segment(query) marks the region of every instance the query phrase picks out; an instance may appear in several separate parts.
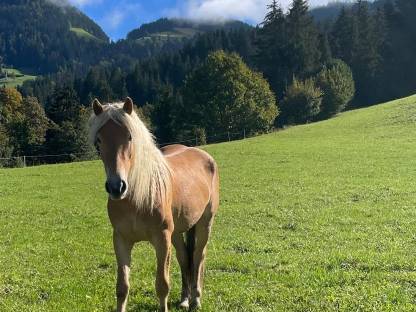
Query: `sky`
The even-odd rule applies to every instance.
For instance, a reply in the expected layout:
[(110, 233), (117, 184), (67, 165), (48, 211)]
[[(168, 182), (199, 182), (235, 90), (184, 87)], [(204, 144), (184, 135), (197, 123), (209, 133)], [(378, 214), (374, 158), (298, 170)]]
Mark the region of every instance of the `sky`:
[[(236, 19), (245, 21), (251, 24), (257, 24), (262, 21), (266, 11), (266, 7), (272, 0), (61, 0), (67, 1), (76, 6), (98, 23), (112, 40), (116, 40), (121, 38), (125, 38), (128, 32), (140, 26), (141, 24), (150, 22), (162, 17), (180, 17), (213, 20)], [(329, 0), (309, 0), (310, 7), (328, 4)], [(292, 0), (281, 0), (280, 3), (285, 9)], [(56, 2), (59, 0), (52, 0)]]

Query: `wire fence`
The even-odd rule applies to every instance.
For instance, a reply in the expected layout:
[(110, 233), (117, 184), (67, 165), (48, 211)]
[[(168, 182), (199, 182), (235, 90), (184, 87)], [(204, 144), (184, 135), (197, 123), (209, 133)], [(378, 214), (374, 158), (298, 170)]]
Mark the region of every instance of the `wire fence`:
[[(4, 158), (0, 158), (0, 168), (19, 168), (37, 166), (47, 164), (70, 163), (91, 160), (96, 160), (99, 158), (96, 152), (90, 152), (86, 153), (71, 153), (61, 154), (39, 155), (27, 155)], [(229, 132), (221, 133), (209, 136), (202, 135), (180, 139), (176, 141), (157, 143), (159, 147), (175, 144), (183, 144), (189, 146), (199, 146), (204, 145), (244, 139), (248, 137), (247, 132), (243, 130), (238, 132)]]

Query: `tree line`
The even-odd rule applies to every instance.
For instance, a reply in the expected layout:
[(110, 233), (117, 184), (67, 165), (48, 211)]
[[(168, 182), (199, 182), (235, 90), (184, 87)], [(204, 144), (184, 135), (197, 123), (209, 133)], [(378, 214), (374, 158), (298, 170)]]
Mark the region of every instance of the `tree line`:
[[(45, 114), (49, 121), (42, 145), (46, 153), (59, 153), (63, 151), (88, 151), (88, 145), (77, 138), (85, 138), (83, 122), (93, 97), (97, 97), (104, 102), (110, 102), (130, 96), (138, 106), (140, 112), (161, 142), (167, 142), (197, 135), (202, 142), (215, 133), (244, 128), (249, 133), (260, 133), (276, 127), (309, 122), (329, 118), (347, 108), (367, 106), (386, 100), (408, 95), (415, 91), (416, 63), (411, 56), (416, 52), (416, 43), (411, 39), (416, 30), (412, 18), (416, 13), (416, 2), (409, 0), (388, 1), (375, 9), (368, 2), (359, 0), (352, 6), (344, 7), (335, 19), (319, 23), (315, 22), (308, 11), (308, 3), (304, 0), (293, 0), (288, 12), (284, 12), (277, 1), (271, 1), (263, 22), (256, 28), (221, 29), (198, 35), (178, 51), (171, 51), (146, 59), (124, 58), (121, 54), (91, 67), (85, 75), (80, 75), (68, 69), (39, 78), (33, 82), (26, 82), (19, 90), (24, 98), (38, 99), (45, 109)], [(27, 152), (16, 147), (12, 154)]]

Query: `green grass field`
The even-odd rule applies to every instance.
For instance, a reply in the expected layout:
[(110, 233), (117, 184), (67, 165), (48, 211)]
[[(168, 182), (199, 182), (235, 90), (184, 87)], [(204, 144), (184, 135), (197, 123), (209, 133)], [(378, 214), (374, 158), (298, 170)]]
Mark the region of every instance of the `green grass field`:
[(23, 74), (22, 72), (16, 69), (6, 68), (2, 69), (7, 72), (9, 76), (8, 78), (0, 78), (0, 87), (4, 86), (8, 88), (14, 88), (21, 85), (26, 81), (28, 80), (32, 80), (36, 79), (36, 76)]
[[(221, 172), (222, 189), (221, 204), (209, 246), (203, 303), (203, 311), (416, 311), (416, 95), (402, 100), (366, 109), (348, 112), (328, 121), (293, 128), (255, 138), (205, 147), (218, 161)], [(106, 214), (103, 170), (100, 162), (86, 162), (66, 165), (0, 170), (0, 311), (113, 311), (115, 304), (114, 288), (116, 267), (111, 242), (111, 227)], [(154, 281), (155, 260), (153, 250), (145, 242), (134, 248), (129, 311), (153, 311), (157, 309)], [(180, 280), (178, 266), (175, 259), (171, 275), (172, 287), (170, 302), (173, 312), (179, 296)]]

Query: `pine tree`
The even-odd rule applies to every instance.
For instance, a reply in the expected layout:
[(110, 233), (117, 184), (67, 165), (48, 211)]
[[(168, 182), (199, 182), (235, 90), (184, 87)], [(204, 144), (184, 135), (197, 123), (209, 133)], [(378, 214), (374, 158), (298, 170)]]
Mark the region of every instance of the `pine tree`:
[(267, 6), (268, 11), (263, 22), (262, 23), (263, 26), (271, 26), (283, 16), (283, 14), (282, 10), (280, 6), (277, 2), (276, 0), (272, 0), (272, 2), (271, 4)]
[(325, 32), (325, 33), (319, 35), (320, 47), (321, 55), (320, 62), (321, 64), (325, 64), (329, 63), (332, 59), (332, 53), (328, 37), (328, 33)]
[(395, 86), (394, 93), (394, 97), (402, 97), (414, 93), (416, 82), (416, 64), (415, 60), (416, 50), (416, 26), (414, 22), (414, 18), (416, 13), (416, 2), (407, 0), (396, 0), (395, 6), (386, 4), (387, 9), (386, 13), (390, 26), (389, 32), (390, 46), (392, 47), (390, 58), (385, 60), (388, 62), (388, 75), (393, 86)]
[(256, 61), (257, 66), (264, 74), (268, 80), (275, 94), (280, 95), (282, 94), (286, 84), (288, 72), (286, 57), (286, 46), (287, 42), (286, 33), (286, 23), (283, 11), (279, 4), (275, 0), (267, 8), (269, 10), (265, 17), (261, 27), (258, 31), (256, 43), (257, 48)]
[(48, 101), (46, 108), (46, 112), (48, 117), (55, 123), (59, 125), (63, 122), (68, 120), (76, 122), (80, 122), (80, 101), (74, 89), (70, 86), (63, 86), (65, 87), (56, 88), (51, 96)]
[(111, 88), (113, 92), (113, 96), (112, 100), (118, 100), (125, 99), (128, 95), (128, 93), (125, 79), (121, 70), (119, 67), (115, 67), (111, 73), (109, 85)]
[[(172, 86), (168, 85), (163, 86), (159, 92), (157, 99), (153, 106), (152, 114), (152, 122), (155, 126), (154, 132), (156, 136), (160, 142), (169, 142), (175, 140), (174, 131), (174, 115), (173, 117), (176, 101), (174, 91)], [(176, 119), (181, 118), (178, 115)]]
[(56, 88), (46, 107), (47, 116), (52, 120), (51, 126), (47, 132), (47, 145), (46, 143), (47, 152), (51, 154), (72, 154), (78, 156), (83, 156), (91, 152), (91, 147), (88, 142), (87, 127), (88, 111), (80, 105), (78, 97), (74, 89), (70, 86), (65, 86), (60, 88)]
[(353, 17), (352, 12), (344, 7), (343, 7), (340, 12), (331, 32), (331, 45), (333, 57), (340, 59), (350, 65), (352, 64), (353, 54), (354, 47), (356, 39), (356, 30)]
[(377, 9), (374, 19), (375, 23), (374, 33), (375, 40), (375, 44), (378, 56), (378, 63), (377, 61), (375, 72), (373, 101), (379, 103), (384, 102), (390, 99), (388, 94), (390, 90), (386, 85), (387, 64), (387, 60), (392, 54), (392, 47), (389, 41), (389, 30), (387, 24), (386, 13), (384, 7)]
[(313, 73), (320, 67), (320, 61), (321, 53), (319, 47), (319, 33), (316, 26), (308, 12), (308, 4), (306, 0), (293, 0), (287, 18), (287, 38), (288, 42), (287, 51), (288, 59), (287, 59), (290, 71), (288, 77), (296, 76), (300, 78), (304, 78)]
[(357, 85), (357, 91), (355, 101), (355, 106), (363, 106), (375, 103), (374, 88), (378, 76), (381, 59), (375, 29), (376, 25), (373, 16), (369, 13), (368, 3), (362, 0), (358, 0), (355, 10), (357, 35), (353, 50), (352, 61), (351, 65)]
[[(408, 94), (407, 85), (410, 77), (406, 77), (404, 73), (408, 68), (411, 63), (403, 62), (406, 58), (403, 54), (405, 54), (409, 44), (402, 26), (402, 20), (399, 13), (396, 9), (395, 4), (391, 1), (387, 1), (383, 7), (383, 13), (385, 20), (385, 28), (384, 45), (382, 46), (383, 72), (382, 79), (379, 83), (383, 86), (383, 101), (402, 97)], [(398, 45), (402, 48), (397, 49)]]

